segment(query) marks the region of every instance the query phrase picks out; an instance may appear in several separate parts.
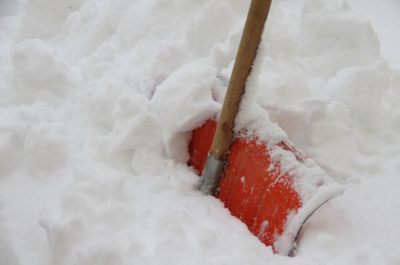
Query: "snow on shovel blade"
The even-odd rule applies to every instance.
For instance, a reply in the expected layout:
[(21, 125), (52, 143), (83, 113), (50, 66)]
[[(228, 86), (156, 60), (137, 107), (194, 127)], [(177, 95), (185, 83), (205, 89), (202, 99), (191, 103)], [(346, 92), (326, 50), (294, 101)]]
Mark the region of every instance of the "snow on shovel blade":
[[(318, 167), (313, 161), (297, 150), (287, 141), (283, 141), (277, 145), (271, 146), (256, 139), (249, 139), (243, 133), (234, 140), (228, 157), (224, 175), (220, 181), (217, 196), (225, 205), (233, 215), (243, 221), (251, 232), (255, 235), (267, 246), (272, 246), (275, 252), (284, 255), (290, 255), (294, 248), (297, 236), (308, 217), (323, 204), (343, 192), (342, 187), (330, 179), (323, 170)], [(216, 127), (216, 121), (210, 119), (200, 127), (193, 131), (189, 149), (191, 157), (189, 162), (197, 171), (200, 176), (205, 165)]]

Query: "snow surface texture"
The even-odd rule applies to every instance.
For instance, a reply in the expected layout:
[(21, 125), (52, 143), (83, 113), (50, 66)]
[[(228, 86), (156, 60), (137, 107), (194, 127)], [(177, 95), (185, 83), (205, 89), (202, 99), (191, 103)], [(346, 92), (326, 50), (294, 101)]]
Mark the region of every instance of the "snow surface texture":
[[(371, 14), (375, 1), (368, 1), (364, 11), (355, 11), (343, 0), (274, 0), (266, 31), (237, 128), (257, 126), (257, 115), (267, 115), (283, 129), (275, 133), (286, 136), (314, 159), (332, 178), (346, 186), (347, 192), (319, 210), (305, 226), (296, 258), (289, 258), (273, 255), (270, 248), (266, 248), (214, 198), (201, 195), (195, 188), (198, 178), (185, 164), (190, 129), (217, 111), (229, 77), (249, 1), (235, 0), (172, 1), (168, 0), (67, 0), (61, 1), (43, 0), (23, 1), (1, 0), (0, 9), (0, 265), (28, 264), (81, 265), (102, 264), (347, 264), (353, 265), (400, 264), (398, 248), (400, 209), (399, 183), (400, 133), (400, 74), (396, 65), (387, 62), (392, 46), (376, 16), (370, 21), (359, 14)], [(386, 0), (379, 3), (398, 10), (400, 6), (396, 1)], [(360, 1), (350, 0), (356, 9)], [(397, 62), (395, 54), (390, 62)]]

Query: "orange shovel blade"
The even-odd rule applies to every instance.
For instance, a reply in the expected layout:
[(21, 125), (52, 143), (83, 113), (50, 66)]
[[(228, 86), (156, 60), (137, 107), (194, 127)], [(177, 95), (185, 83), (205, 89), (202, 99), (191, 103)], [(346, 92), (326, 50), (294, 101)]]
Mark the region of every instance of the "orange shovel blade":
[[(277, 239), (283, 234), (289, 218), (297, 215), (299, 209), (303, 206), (301, 197), (294, 187), (294, 177), (288, 173), (282, 172), (280, 162), (272, 161), (266, 144), (259, 143), (255, 140), (250, 140), (239, 137), (235, 139), (228, 157), (224, 175), (220, 181), (217, 197), (221, 200), (234, 216), (243, 221), (252, 233), (260, 239), (265, 245), (273, 247), (275, 251), (279, 252), (274, 245)], [(189, 163), (201, 175), (206, 161), (216, 128), (216, 121), (209, 119), (206, 123), (192, 132), (192, 139), (189, 146), (189, 150), (191, 157)], [(277, 147), (293, 153), (298, 161), (305, 159), (300, 153), (286, 143), (282, 142)], [(333, 194), (328, 196), (316, 205), (314, 210), (329, 199), (338, 195)], [(298, 230), (295, 235), (291, 235), (290, 244), (294, 244)], [(301, 221), (303, 222), (309, 217), (305, 215)]]

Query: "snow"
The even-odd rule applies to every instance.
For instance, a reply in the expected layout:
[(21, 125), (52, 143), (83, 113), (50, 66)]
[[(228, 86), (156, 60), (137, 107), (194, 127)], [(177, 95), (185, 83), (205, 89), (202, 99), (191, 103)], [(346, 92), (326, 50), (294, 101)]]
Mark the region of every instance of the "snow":
[(305, 264), (396, 265), (400, 263), (397, 244), (400, 233), (397, 222), (400, 218), (399, 184), (400, 132), (400, 82), (397, 32), (399, 3), (393, 0), (372, 1), (275, 0), (273, 5), (236, 128), (251, 128), (260, 137), (275, 142), (287, 137), (314, 160), (333, 181), (345, 186), (347, 192), (322, 207), (313, 215), (302, 232), (295, 258), (273, 255), (271, 248), (266, 248), (214, 198), (196, 191), (197, 175), (185, 164), (190, 131), (204, 120), (214, 116), (219, 109), (231, 70), (249, 2), (238, 0), (171, 1), (163, 0), (71, 0), (55, 1), (47, 0), (21, 1), (3, 0), (0, 4), (0, 264), (86, 264)]

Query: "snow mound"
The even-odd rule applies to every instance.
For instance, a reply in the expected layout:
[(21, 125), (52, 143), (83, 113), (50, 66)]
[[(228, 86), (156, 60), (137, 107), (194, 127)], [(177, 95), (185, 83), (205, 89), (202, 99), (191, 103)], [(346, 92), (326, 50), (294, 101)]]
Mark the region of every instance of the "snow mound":
[[(368, 20), (362, 18), (343, 0), (274, 1), (263, 39), (236, 129), (253, 128), (260, 137), (270, 135), (272, 143), (286, 137), (311, 157), (332, 179), (347, 187), (345, 195), (327, 204), (307, 223), (296, 257), (292, 259), (273, 255), (270, 248), (266, 248), (214, 198), (204, 196), (196, 191), (197, 176), (185, 164), (190, 130), (218, 111), (226, 89), (249, 2), (236, 0), (175, 1), (161, 0), (66, 0), (6, 1), (0, 4), (0, 264), (24, 264), (217, 264), (374, 264), (398, 265), (400, 258), (396, 246), (400, 231), (392, 221), (400, 218), (395, 188), (398, 184), (400, 140), (400, 76), (399, 72), (382, 57), (380, 39)], [(266, 117), (270, 122), (260, 122), (260, 117)]]

